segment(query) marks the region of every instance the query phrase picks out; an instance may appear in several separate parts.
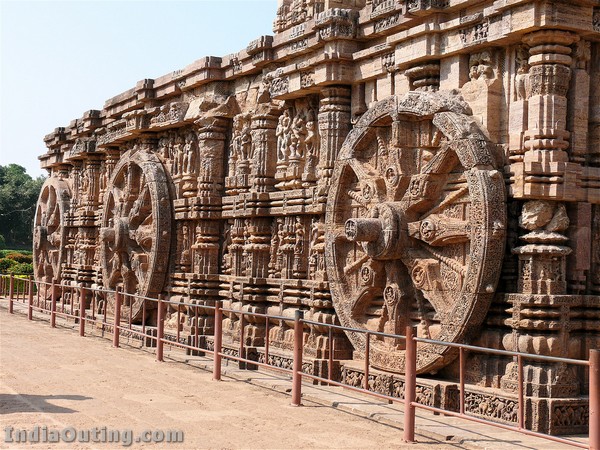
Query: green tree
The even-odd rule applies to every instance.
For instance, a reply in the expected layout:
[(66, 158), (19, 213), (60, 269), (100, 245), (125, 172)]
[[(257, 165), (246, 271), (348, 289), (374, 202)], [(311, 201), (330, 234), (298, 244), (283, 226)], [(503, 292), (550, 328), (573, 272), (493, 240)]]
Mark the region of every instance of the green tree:
[(0, 166), (0, 233), (4, 238), (7, 247), (30, 247), (32, 243), (33, 220), (35, 213), (35, 206), (42, 186), (46, 178), (41, 176), (34, 179), (26, 173), (26, 168), (16, 164), (10, 164), (6, 166)]

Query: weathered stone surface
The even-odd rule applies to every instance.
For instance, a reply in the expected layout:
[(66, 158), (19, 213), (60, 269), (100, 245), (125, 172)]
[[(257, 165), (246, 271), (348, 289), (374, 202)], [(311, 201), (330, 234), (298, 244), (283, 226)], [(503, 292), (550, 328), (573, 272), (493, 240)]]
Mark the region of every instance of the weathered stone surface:
[[(203, 58), (162, 78), (142, 80), (133, 88), (108, 100), (103, 111), (91, 111), (45, 137), (48, 152), (39, 158), (51, 175), (40, 193), (34, 231), (35, 276), (40, 280), (118, 288), (128, 293), (194, 303), (197, 309), (180, 304), (166, 312), (167, 333), (211, 347), (214, 321), (210, 307), (218, 299), (229, 309), (223, 322), (226, 344), (232, 353), (242, 339), (249, 354), (263, 361), (267, 336), (274, 364), (289, 364), (294, 312), (300, 308), (311, 321), (402, 334), (406, 325), (416, 326), (418, 335), (453, 342), (472, 342), (495, 348), (585, 359), (600, 343), (600, 90), (600, 47), (599, 10), (589, 2), (394, 0), (279, 1), (273, 36), (260, 37), (232, 56)], [(526, 395), (534, 397), (525, 422), (535, 430), (577, 431), (586, 426), (581, 417), (588, 387), (584, 375), (559, 365), (530, 363), (525, 366)], [(512, 359), (470, 354), (467, 377), (472, 386), (467, 408), (479, 416), (514, 423), (516, 372)], [(346, 378), (355, 376), (340, 360), (365, 358), (364, 334), (332, 332), (321, 325), (306, 326), (305, 353), (307, 370), (324, 375), (330, 354)], [(419, 344), (418, 369), (449, 383), (457, 378), (456, 354), (443, 346)], [(402, 340), (371, 338), (370, 359), (375, 367), (400, 374), (405, 369)], [(123, 313), (152, 324), (157, 317), (139, 301), (123, 305)], [(274, 314), (287, 320), (247, 320), (242, 337), (240, 311)], [(438, 404), (453, 404), (455, 390), (446, 388)], [(375, 384), (385, 391), (393, 378), (378, 374)], [(111, 295), (101, 300), (115, 308)]]

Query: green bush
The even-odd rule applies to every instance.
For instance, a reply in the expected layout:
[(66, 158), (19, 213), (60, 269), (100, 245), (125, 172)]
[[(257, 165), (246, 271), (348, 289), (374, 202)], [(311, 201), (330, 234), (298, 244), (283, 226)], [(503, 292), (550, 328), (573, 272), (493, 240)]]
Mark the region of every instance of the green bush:
[(17, 274), (32, 275), (33, 273), (33, 265), (30, 263), (17, 263), (8, 269), (8, 273)]
[(8, 273), (8, 270), (14, 266), (18, 264), (16, 260), (2, 257), (4, 258), (0, 258), (0, 273)]
[(11, 259), (17, 262), (18, 263), (32, 263), (32, 255), (30, 254), (26, 254), (22, 252), (11, 252), (6, 255), (6, 259)]

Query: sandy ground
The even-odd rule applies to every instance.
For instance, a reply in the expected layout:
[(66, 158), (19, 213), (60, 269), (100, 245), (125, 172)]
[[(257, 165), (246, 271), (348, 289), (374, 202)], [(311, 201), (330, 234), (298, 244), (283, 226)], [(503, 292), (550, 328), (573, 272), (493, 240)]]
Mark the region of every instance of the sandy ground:
[[(133, 443), (129, 448), (214, 448), (221, 449), (254, 448), (451, 448), (455, 447), (422, 438), (420, 444), (402, 444), (402, 430), (307, 401), (303, 407), (290, 407), (290, 397), (239, 381), (228, 379), (218, 382), (212, 381), (210, 373), (178, 363), (157, 363), (152, 354), (126, 348), (114, 349), (107, 340), (91, 337), (81, 338), (72, 331), (62, 329), (52, 330), (47, 322), (37, 321), (29, 322), (21, 315), (10, 316), (5, 309), (0, 308), (0, 448), (23, 448), (23, 445), (7, 442), (7, 427), (34, 432), (35, 426), (58, 431), (71, 428), (78, 430), (99, 429), (99, 439), (105, 426), (107, 430), (130, 430)], [(177, 430), (184, 432), (184, 443), (135, 443), (145, 430), (157, 432), (160, 440), (160, 431)], [(35, 444), (34, 448), (67, 449), (84, 448), (124, 448), (123, 442), (129, 436), (121, 434), (119, 443), (65, 443)]]

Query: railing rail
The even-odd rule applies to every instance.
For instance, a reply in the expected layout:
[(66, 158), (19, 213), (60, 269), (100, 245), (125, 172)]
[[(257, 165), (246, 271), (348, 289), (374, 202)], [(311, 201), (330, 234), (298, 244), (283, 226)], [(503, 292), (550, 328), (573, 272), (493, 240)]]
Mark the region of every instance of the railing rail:
[[(302, 392), (302, 380), (306, 378), (329, 385), (338, 386), (383, 399), (404, 404), (404, 440), (412, 443), (415, 439), (415, 424), (417, 408), (492, 426), (581, 448), (600, 450), (600, 350), (591, 350), (589, 360), (537, 355), (417, 337), (415, 328), (407, 327), (404, 335), (372, 331), (304, 319), (303, 311), (297, 310), (294, 318), (283, 316), (223, 307), (221, 300), (212, 305), (145, 297), (121, 292), (69, 283), (50, 283), (0, 274), (0, 296), (8, 297), (10, 314), (14, 313), (14, 303), (22, 303), (27, 310), (27, 318), (32, 321), (34, 310), (49, 315), (51, 326), (56, 327), (56, 317), (73, 321), (79, 325), (79, 336), (86, 336), (86, 324), (94, 324), (104, 332), (112, 328), (112, 346), (119, 347), (121, 333), (139, 337), (144, 345), (150, 341), (156, 348), (156, 360), (164, 361), (164, 345), (189, 351), (207, 353), (213, 357), (213, 380), (221, 380), (223, 359), (237, 361), (240, 368), (262, 367), (292, 375), (292, 405), (301, 406)], [(525, 395), (523, 387), (524, 359), (581, 366), (589, 369), (589, 437), (588, 444), (525, 429)], [(507, 357), (516, 360), (518, 373), (517, 426), (487, 420), (465, 413), (465, 362), (467, 351)], [(459, 411), (453, 411), (416, 402), (417, 379), (416, 374), (417, 345), (426, 343), (456, 348), (459, 354)], [(404, 399), (369, 390), (370, 350), (372, 337), (399, 339), (405, 342), (405, 370)], [(333, 330), (366, 334), (364, 373), (363, 387), (352, 386), (333, 379), (334, 346)], [(327, 378), (303, 372), (304, 326), (326, 327), (328, 335), (328, 363)], [(293, 342), (292, 369), (269, 364), (270, 345), (269, 330), (271, 321), (293, 322)], [(245, 343), (245, 329), (249, 319), (265, 319), (264, 362), (248, 358)], [(223, 351), (223, 312), (239, 316), (239, 344), (237, 356)], [(199, 309), (214, 312), (213, 349), (200, 345), (198, 326)], [(187, 334), (188, 343), (181, 342), (181, 307), (187, 308), (196, 319), (193, 334)], [(174, 341), (165, 336), (166, 310), (170, 306), (175, 309), (177, 323)], [(131, 305), (136, 301), (142, 301), (142, 326), (133, 324), (132, 307), (127, 307), (127, 318), (121, 312), (126, 301)], [(157, 327), (151, 327), (146, 325), (149, 309), (157, 309)], [(109, 321), (108, 301), (100, 297), (106, 294), (114, 295), (115, 306)]]

